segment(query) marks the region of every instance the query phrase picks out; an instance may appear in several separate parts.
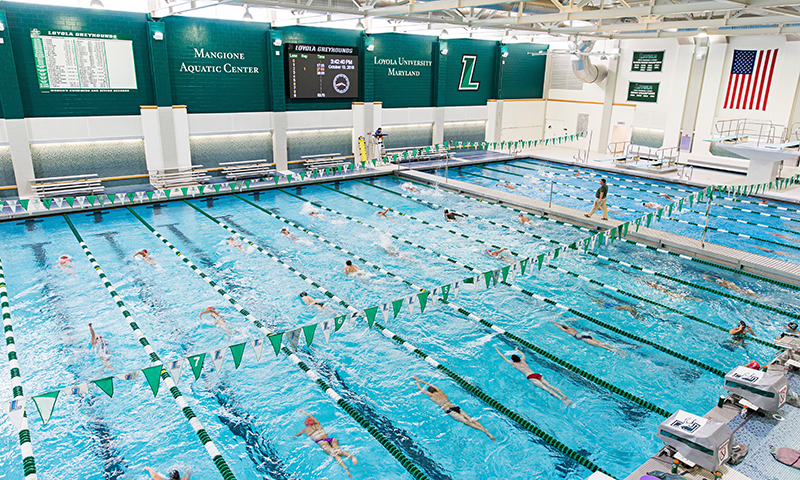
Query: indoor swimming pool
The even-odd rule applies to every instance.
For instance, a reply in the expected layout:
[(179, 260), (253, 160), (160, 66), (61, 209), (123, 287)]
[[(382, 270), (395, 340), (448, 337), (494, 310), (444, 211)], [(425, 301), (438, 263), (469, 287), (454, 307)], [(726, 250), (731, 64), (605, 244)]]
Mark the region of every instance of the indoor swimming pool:
[[(608, 198), (609, 216), (622, 221), (629, 221), (655, 211), (700, 189), (655, 180), (562, 165), (531, 159), (492, 163), (482, 165), (448, 168), (448, 177), (545, 201), (550, 199), (552, 183), (552, 201), (556, 204), (587, 211), (591, 208), (600, 178), (607, 178), (609, 189)], [(751, 197), (736, 197), (726, 194), (714, 199), (710, 209), (706, 241), (793, 263), (800, 263), (800, 209), (794, 205), (770, 201), (765, 204)], [(673, 210), (672, 217), (650, 226), (699, 240), (706, 225), (706, 201), (700, 204), (686, 205), (679, 211)], [(434, 173), (444, 176), (446, 170), (440, 169)]]
[[(483, 283), (454, 283), (593, 235), (591, 230), (528, 214), (532, 221), (521, 225), (518, 210), (390, 176), (4, 222), (2, 226), (2, 268), (8, 293), (23, 386), (28, 397), (90, 382), (87, 391), (74, 395), (62, 391), (47, 426), (29, 400), (28, 419), (39, 478), (147, 478), (143, 468), (193, 470), (192, 479), (220, 478), (217, 469), (174, 396), (178, 390), (237, 479), (346, 478), (345, 471), (300, 431), (305, 417), (298, 409), (311, 413), (359, 462), (345, 461), (354, 478), (507, 479), (586, 479), (594, 466), (623, 479), (662, 445), (655, 435), (658, 424), (678, 409), (704, 415), (724, 392), (722, 374), (752, 360), (765, 364), (779, 351), (770, 343), (800, 311), (795, 288), (621, 241), (585, 253), (574, 252), (539, 266), (534, 263), (488, 289)], [(555, 180), (553, 203), (586, 210), (599, 175), (540, 162), (516, 161), (448, 170), (450, 177), (495, 188), (501, 181), (520, 186), (513, 193), (548, 200), (551, 179)], [(779, 233), (800, 242), (800, 213), (723, 198), (715, 201), (712, 214), (727, 215), (733, 207), (747, 224), (711, 217), (711, 226), (750, 235), (749, 239), (709, 230), (707, 240), (760, 253), (759, 246), (787, 254), (775, 257), (800, 263), (794, 249), (754, 240)], [(611, 216), (628, 220), (649, 212), (639, 201), (667, 204), (659, 193), (684, 198), (690, 189), (651, 180), (644, 185), (608, 174), (612, 193), (634, 198), (610, 197)], [(156, 398), (140, 370), (151, 366), (150, 346), (164, 364), (206, 353), (199, 363), (184, 362), (173, 391), (162, 385)], [(316, 329), (310, 347), (306, 331), (297, 332), (299, 366), (265, 339), (267, 334), (286, 332), (334, 318), (346, 318), (339, 331)], [(452, 401), (497, 439), (454, 421), (416, 388), (413, 375), (442, 389)], [(0, 424), (0, 478), (22, 478), (19, 440), (11, 423)], [(537, 388), (497, 354), (510, 355), (518, 347), (533, 370), (567, 397), (568, 402)], [(396, 300), (447, 285), (448, 299), (407, 306)], [(107, 340), (111, 354), (108, 366), (92, 347), (88, 323)], [(139, 371), (137, 379), (115, 379), (112, 398), (90, 381)], [(690, 224), (663, 221), (655, 227), (695, 237), (701, 229)], [(735, 341), (727, 331), (746, 318), (757, 337)], [(704, 225), (705, 205), (696, 206), (674, 217)], [(371, 328), (354, 312), (382, 305)], [(230, 346), (246, 343), (238, 368)], [(13, 387), (4, 376), (0, 391), (9, 400)], [(305, 305), (301, 291), (322, 302), (322, 306)], [(447, 222), (442, 208), (465, 216)], [(199, 313), (214, 306), (221, 320)], [(289, 334), (283, 334), (284, 352), (293, 347)], [(145, 248), (152, 263), (133, 255)], [(359, 272), (344, 273), (349, 261)], [(255, 340), (264, 348), (257, 359)]]

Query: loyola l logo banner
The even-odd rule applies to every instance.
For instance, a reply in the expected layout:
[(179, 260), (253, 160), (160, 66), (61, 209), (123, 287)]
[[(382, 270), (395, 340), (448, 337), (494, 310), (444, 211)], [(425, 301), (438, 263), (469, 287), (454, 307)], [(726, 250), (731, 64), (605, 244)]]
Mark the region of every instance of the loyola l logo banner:
[(461, 91), (477, 91), (480, 85), (480, 81), (474, 81), (473, 76), (477, 60), (477, 55), (472, 55), (464, 54), (462, 57), (462, 70), (458, 90)]

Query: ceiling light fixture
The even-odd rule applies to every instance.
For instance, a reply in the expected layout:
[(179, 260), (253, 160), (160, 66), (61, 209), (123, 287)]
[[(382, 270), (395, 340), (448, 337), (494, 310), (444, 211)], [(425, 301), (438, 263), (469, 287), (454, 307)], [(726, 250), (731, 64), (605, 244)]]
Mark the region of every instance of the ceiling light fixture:
[(253, 17), (249, 10), (249, 6), (246, 5), (245, 7), (245, 11), (243, 16), (243, 20), (252, 21), (253, 19)]
[(104, 8), (104, 6), (101, 0), (91, 0), (90, 5), (88, 5), (92, 8)]

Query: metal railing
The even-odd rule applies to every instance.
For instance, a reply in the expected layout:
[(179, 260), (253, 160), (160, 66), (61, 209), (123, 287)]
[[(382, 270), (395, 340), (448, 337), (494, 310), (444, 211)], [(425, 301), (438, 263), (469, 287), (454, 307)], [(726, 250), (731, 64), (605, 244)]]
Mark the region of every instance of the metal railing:
[(786, 126), (777, 124), (770, 121), (760, 121), (744, 119), (738, 119), (718, 120), (714, 126), (714, 133), (719, 137), (748, 137), (748, 141), (755, 141), (757, 146), (779, 143), (781, 143), (790, 135), (790, 131)]

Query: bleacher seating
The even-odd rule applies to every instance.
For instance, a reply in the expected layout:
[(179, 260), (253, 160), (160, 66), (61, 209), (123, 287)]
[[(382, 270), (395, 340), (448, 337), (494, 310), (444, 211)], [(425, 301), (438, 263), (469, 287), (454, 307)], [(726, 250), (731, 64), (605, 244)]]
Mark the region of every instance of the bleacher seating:
[(194, 165), (187, 167), (179, 167), (151, 170), (149, 172), (151, 185), (157, 188), (168, 188), (201, 184), (205, 183), (211, 179), (206, 169), (201, 165)]
[(218, 164), (223, 168), (222, 173), (229, 179), (235, 180), (251, 178), (259, 178), (272, 176), (276, 174), (274, 164), (265, 160), (246, 160), (248, 161), (226, 162)]
[(104, 193), (104, 188), (99, 179), (97, 174), (86, 174), (84, 175), (77, 175), (34, 179), (30, 180), (32, 191), (40, 198), (47, 198), (86, 195), (94, 195)]

